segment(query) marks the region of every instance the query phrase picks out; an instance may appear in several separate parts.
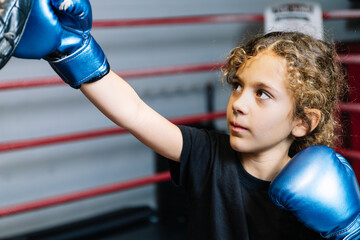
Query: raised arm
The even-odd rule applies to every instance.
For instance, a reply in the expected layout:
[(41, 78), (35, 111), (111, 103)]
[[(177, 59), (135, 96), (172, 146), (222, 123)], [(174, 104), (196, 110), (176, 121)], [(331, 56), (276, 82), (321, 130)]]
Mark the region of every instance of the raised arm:
[(115, 73), (111, 71), (99, 81), (92, 83), (81, 84), (81, 90), (84, 94), (101, 112), (118, 125), (125, 128), (142, 142), (155, 151), (163, 156), (175, 161), (180, 161), (180, 156), (182, 148), (182, 136), (178, 127), (159, 114), (142, 101), (131, 86)]
[(127, 129), (138, 139), (158, 153), (174, 161), (180, 161), (182, 146), (182, 136), (179, 128), (157, 113), (142, 101), (131, 86), (116, 74), (111, 71), (106, 56), (100, 47), (90, 34), (92, 23), (91, 3), (87, 0), (75, 0), (71, 1), (61, 0), (37, 0), (35, 2), (24, 33), (14, 55), (23, 58), (44, 58), (65, 82), (74, 88), (79, 88), (104, 114), (118, 125)]

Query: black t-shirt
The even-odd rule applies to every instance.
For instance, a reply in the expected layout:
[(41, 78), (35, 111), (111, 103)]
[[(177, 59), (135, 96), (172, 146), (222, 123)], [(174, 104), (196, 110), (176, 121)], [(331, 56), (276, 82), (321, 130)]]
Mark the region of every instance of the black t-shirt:
[(256, 178), (247, 173), (242, 166), (238, 158), (237, 152), (231, 148), (228, 135), (213, 131), (201, 130), (184, 126), (180, 126), (183, 137), (183, 147), (180, 163), (170, 161), (170, 169), (173, 182), (177, 185), (185, 187), (189, 202), (189, 239), (204, 240), (287, 240), (308, 240), (323, 239), (319, 234), (305, 227), (289, 212), (281, 209), (273, 204), (268, 196), (267, 191), (270, 183)]

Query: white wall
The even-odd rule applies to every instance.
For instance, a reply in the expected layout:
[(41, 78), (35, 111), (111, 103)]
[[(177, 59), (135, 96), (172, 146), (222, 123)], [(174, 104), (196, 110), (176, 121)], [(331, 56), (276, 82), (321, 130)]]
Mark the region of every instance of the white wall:
[[(153, 152), (144, 146), (128, 134), (3, 153), (0, 153), (0, 207), (17, 204), (130, 179), (154, 173)], [(113, 70), (129, 69), (194, 63), (223, 61), (230, 50), (241, 40), (251, 35), (262, 31), (262, 23), (211, 24), (94, 29), (92, 33), (105, 51)], [(115, 126), (83, 97), (81, 92), (66, 86), (54, 86), (21, 90), (0, 91), (0, 143), (4, 142), (36, 138)], [(210, 82), (216, 85), (215, 107), (217, 111), (225, 109), (229, 91), (220, 84), (220, 73), (216, 71), (212, 72), (131, 80), (129, 82), (146, 102), (168, 118), (193, 114), (206, 111), (204, 86)], [(128, 0), (92, 0), (94, 19), (119, 19), (231, 13), (261, 13), (269, 1), (265, 0), (248, 1), (242, 0)], [(117, 208), (144, 204), (155, 207), (154, 187), (150, 186), (37, 211), (0, 218), (0, 237), (21, 233), (91, 216)], [(12, 58), (6, 67), (1, 70), (0, 81), (56, 76), (44, 60), (25, 60)], [(339, 40), (359, 40), (359, 33), (353, 30), (346, 30), (346, 21), (331, 21), (325, 23), (325, 27)], [(342, 0), (331, 1), (321, 0), (324, 10), (349, 8), (349, 2)], [(224, 121), (219, 121), (218, 127), (224, 129)]]

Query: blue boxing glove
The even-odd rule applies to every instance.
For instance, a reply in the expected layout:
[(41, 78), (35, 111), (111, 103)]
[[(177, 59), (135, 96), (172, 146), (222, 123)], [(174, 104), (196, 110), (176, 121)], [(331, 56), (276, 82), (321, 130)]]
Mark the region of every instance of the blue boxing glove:
[(318, 232), (325, 238), (336, 240), (344, 239), (349, 240), (360, 239), (360, 191), (358, 183), (354, 173), (348, 162), (339, 154), (335, 153), (331, 148), (324, 146), (311, 146), (298, 153), (287, 165), (280, 173), (271, 184), (269, 190), (269, 195), (273, 202), (277, 205), (292, 212), (296, 217), (308, 227)]
[(100, 79), (108, 73), (110, 69), (108, 62), (105, 55), (100, 47), (91, 35), (90, 32), (92, 25), (92, 13), (89, 0), (36, 0), (29, 18), (25, 31), (15, 52), (14, 56), (21, 58), (39, 59), (43, 58), (49, 62), (51, 66), (65, 82), (74, 88), (79, 88), (82, 83), (95, 81)]

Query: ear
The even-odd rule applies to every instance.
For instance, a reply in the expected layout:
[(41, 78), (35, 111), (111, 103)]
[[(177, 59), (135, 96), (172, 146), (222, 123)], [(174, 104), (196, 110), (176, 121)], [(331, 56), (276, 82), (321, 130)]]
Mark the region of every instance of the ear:
[(311, 132), (317, 127), (320, 121), (321, 117), (321, 111), (318, 109), (305, 109), (304, 111), (307, 119), (296, 119), (295, 121), (295, 125), (292, 131), (292, 135), (295, 137), (302, 137)]

